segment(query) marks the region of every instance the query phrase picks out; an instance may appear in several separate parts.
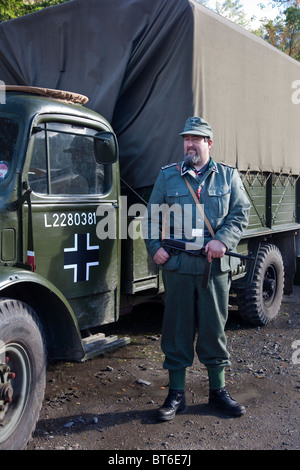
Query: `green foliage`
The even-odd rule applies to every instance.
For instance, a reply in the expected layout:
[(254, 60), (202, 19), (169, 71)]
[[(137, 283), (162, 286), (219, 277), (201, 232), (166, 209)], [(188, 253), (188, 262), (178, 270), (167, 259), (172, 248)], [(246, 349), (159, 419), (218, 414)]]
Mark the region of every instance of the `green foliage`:
[(243, 9), (243, 5), (241, 4), (240, 0), (226, 0), (222, 2), (216, 1), (216, 12), (228, 19), (245, 28), (248, 28), (250, 24), (246, 17), (246, 14)]
[(46, 7), (52, 6), (58, 4), (63, 3), (69, 0), (53, 0), (37, 1), (29, 3), (29, 1), (25, 2), (22, 0), (0, 0), (0, 22), (5, 21), (19, 17), (39, 10)]
[[(244, 10), (244, 4), (246, 0), (242, 4), (241, 0), (225, 0), (216, 2), (215, 11), (221, 15), (247, 29), (258, 36), (262, 38), (283, 52), (297, 60), (300, 61), (300, 0), (272, 0), (273, 5), (279, 9), (280, 13), (273, 21), (267, 18), (261, 21), (261, 27), (254, 31), (251, 23), (252, 19), (248, 20)], [(271, 3), (266, 0), (257, 4), (263, 9), (266, 3)]]
[(274, 46), (300, 62), (300, 8), (299, 1), (284, 1), (274, 0), (274, 3), (280, 4), (285, 7), (279, 16), (274, 20), (270, 20), (263, 22), (261, 34), (264, 39)]

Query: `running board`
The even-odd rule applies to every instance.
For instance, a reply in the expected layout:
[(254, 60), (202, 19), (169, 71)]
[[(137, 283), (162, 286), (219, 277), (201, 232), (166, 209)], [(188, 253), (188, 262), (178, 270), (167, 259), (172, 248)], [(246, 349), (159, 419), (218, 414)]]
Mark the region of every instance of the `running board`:
[(83, 345), (85, 353), (83, 360), (84, 361), (96, 356), (104, 354), (108, 352), (124, 346), (130, 343), (130, 338), (124, 337), (119, 339), (118, 336), (113, 335), (106, 337), (104, 333), (97, 333), (99, 334), (92, 335), (83, 339), (82, 340)]

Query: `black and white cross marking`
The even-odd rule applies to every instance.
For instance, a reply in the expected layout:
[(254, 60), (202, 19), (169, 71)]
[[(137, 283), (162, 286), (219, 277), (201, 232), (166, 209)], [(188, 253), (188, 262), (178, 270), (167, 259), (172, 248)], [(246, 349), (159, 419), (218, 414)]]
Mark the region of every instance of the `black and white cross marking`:
[(90, 246), (90, 234), (89, 233), (85, 234), (74, 234), (74, 247), (64, 249), (64, 269), (74, 269), (74, 282), (87, 281), (89, 280), (89, 271), (91, 266), (95, 266), (99, 265), (98, 256), (99, 250), (99, 246)]

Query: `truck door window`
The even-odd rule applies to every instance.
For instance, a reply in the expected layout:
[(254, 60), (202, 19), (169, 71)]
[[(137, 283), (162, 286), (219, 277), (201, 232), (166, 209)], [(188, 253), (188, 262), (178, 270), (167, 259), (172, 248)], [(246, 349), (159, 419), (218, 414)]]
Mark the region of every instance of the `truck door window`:
[(65, 195), (100, 194), (104, 192), (104, 166), (96, 162), (94, 151), (94, 144), (92, 136), (97, 132), (91, 129), (79, 128), (74, 129), (71, 125), (63, 123), (55, 123), (51, 122), (38, 128), (35, 138), (29, 175), (29, 183), (34, 192), (45, 194)]
[(18, 126), (17, 122), (12, 119), (8, 118), (1, 117), (0, 120), (0, 184), (6, 180), (12, 171), (12, 167), (15, 163), (14, 155), (15, 153), (15, 146), (17, 139), (19, 126)]

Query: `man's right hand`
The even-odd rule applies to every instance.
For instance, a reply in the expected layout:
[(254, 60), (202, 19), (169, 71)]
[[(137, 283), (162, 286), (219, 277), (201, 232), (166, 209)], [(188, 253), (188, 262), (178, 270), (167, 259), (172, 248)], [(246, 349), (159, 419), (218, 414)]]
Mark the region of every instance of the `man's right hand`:
[(162, 247), (158, 249), (154, 255), (153, 259), (156, 264), (161, 265), (162, 265), (169, 259), (170, 255), (166, 252), (164, 248), (163, 249)]

